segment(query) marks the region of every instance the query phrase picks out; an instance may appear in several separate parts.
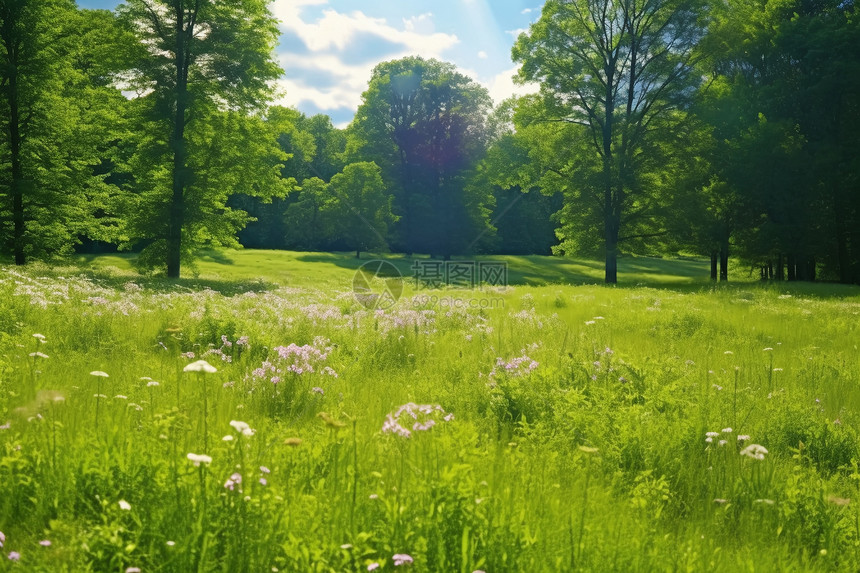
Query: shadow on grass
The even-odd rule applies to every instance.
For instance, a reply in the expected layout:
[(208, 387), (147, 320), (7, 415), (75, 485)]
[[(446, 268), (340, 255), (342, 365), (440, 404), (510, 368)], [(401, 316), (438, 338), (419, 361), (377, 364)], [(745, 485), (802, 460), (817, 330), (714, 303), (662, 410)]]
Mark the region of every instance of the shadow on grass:
[[(72, 275), (84, 277), (103, 287), (122, 291), (127, 283), (132, 282), (145, 289), (161, 293), (182, 292), (192, 292), (208, 289), (215, 291), (224, 296), (232, 296), (249, 292), (260, 293), (278, 289), (283, 285), (263, 277), (253, 277), (230, 279), (203, 277), (183, 277), (176, 279), (171, 279), (158, 275), (139, 274), (133, 267), (133, 261), (136, 255), (130, 254), (111, 254), (107, 262), (121, 262), (124, 266), (95, 264), (99, 261), (105, 261), (105, 256), (79, 255), (56, 266), (52, 266), (44, 263), (33, 263), (32, 268), (38, 269), (38, 275), (56, 278)], [(225, 254), (211, 252), (204, 255), (198, 260), (231, 266), (234, 261)]]

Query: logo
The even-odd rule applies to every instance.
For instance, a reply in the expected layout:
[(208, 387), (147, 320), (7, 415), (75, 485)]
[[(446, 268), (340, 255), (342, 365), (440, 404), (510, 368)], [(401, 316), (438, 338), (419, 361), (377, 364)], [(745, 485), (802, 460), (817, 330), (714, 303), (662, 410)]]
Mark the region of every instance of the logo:
[(403, 292), (403, 280), (400, 272), (395, 265), (387, 261), (374, 260), (366, 263), (358, 268), (353, 278), (353, 292), (356, 299), (361, 305), (370, 310), (384, 310), (392, 307), (399, 299)]

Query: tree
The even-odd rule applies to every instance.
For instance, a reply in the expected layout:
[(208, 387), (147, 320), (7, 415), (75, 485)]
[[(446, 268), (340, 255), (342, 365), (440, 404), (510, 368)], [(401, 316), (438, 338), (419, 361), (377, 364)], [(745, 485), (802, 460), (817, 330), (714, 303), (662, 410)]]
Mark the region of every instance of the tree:
[(860, 203), (857, 199), (858, 104), (860, 100), (857, 57), (860, 28), (853, 14), (853, 4), (832, 0), (812, 1), (752, 2), (732, 1), (715, 5), (712, 27), (704, 41), (705, 51), (713, 55), (704, 71), (711, 76), (698, 113), (713, 127), (717, 147), (713, 162), (715, 174), (743, 215), (732, 232), (740, 254), (748, 262), (762, 266), (764, 278), (815, 280), (817, 267), (822, 266), (829, 275), (844, 282), (854, 282), (858, 258), (856, 225)]
[(347, 165), (342, 172), (332, 177), (329, 187), (334, 198), (331, 205), (334, 220), (339, 230), (338, 237), (345, 241), (349, 248), (356, 251), (356, 258), (360, 258), (360, 252), (387, 246), (388, 226), (396, 221), (396, 217), (391, 213), (392, 197), (386, 194), (380, 168), (373, 162), (361, 162)]
[[(350, 130), (349, 152), (352, 158), (374, 161), (385, 168), (384, 178), (395, 197), (395, 210), (400, 219), (395, 238), (398, 247), (408, 252), (425, 252), (446, 256), (466, 249), (487, 227), (487, 212), (482, 206), (492, 199), (487, 189), (467, 187), (469, 170), (484, 153), (486, 136), (484, 119), (490, 107), (490, 98), (485, 88), (458, 72), (452, 64), (409, 56), (400, 60), (381, 63), (376, 67)], [(470, 190), (480, 196), (469, 196)]]
[[(299, 214), (316, 202), (315, 185), (307, 188), (305, 181), (317, 179), (325, 183), (344, 168), (343, 157), (346, 141), (345, 131), (333, 127), (330, 117), (320, 114), (308, 117), (294, 109), (275, 106), (267, 111), (267, 122), (277, 122), (281, 131), (278, 140), (281, 149), (290, 156), (281, 171), (283, 177), (303, 181), (302, 187), (283, 199), (275, 198), (269, 203), (258, 198), (243, 196), (235, 196), (230, 204), (247, 211), (257, 219), (240, 232), (240, 243), (257, 248), (282, 248), (323, 249), (330, 236), (316, 227), (311, 236), (304, 236), (303, 231), (309, 229), (310, 222), (303, 220)], [(294, 208), (295, 203), (303, 203)]]
[[(129, 0), (118, 9), (127, 26), (139, 37), (138, 58), (130, 73), (130, 86), (140, 94), (137, 110), (141, 123), (141, 150), (134, 164), (138, 187), (136, 205), (142, 215), (129, 228), (131, 238), (143, 236), (147, 220), (152, 223), (151, 243), (143, 257), (145, 264), (166, 263), (167, 277), (179, 277), (181, 259), (191, 260), (195, 249), (208, 244), (225, 244), (246, 221), (248, 217), (226, 208), (226, 197), (237, 192), (266, 197), (283, 195), (287, 187), (275, 177), (276, 169), (286, 158), (276, 145), (276, 134), (268, 133), (262, 118), (256, 116), (272, 94), (272, 84), (281, 72), (271, 56), (279, 31), (265, 0)], [(257, 158), (247, 146), (256, 146)]]
[[(541, 18), (519, 37), (513, 49), (513, 59), (521, 63), (520, 80), (540, 82), (544, 122), (558, 122), (580, 132), (569, 137), (579, 165), (559, 174), (567, 179), (576, 170), (577, 178), (568, 184), (576, 187), (601, 219), (606, 283), (617, 283), (618, 243), (651, 234), (638, 232), (622, 235), (622, 230), (647, 217), (653, 202), (652, 190), (659, 187), (659, 170), (672, 150), (672, 133), (684, 117), (684, 110), (699, 79), (694, 72), (695, 50), (703, 30), (704, 6), (697, 0), (549, 0), (544, 6)], [(567, 204), (561, 216), (565, 219), (580, 211), (582, 206)]]
[(4, 251), (12, 253), (16, 264), (24, 264), (28, 258), (67, 252), (83, 235), (102, 236), (105, 230), (99, 224), (115, 222), (109, 218), (95, 218), (113, 194), (101, 175), (95, 175), (94, 168), (102, 162), (118, 122), (116, 113), (124, 99), (107, 81), (117, 61), (116, 53), (110, 49), (112, 35), (121, 36), (110, 13), (105, 11), (77, 11), (73, 2), (65, 0), (0, 0), (0, 115), (3, 119), (0, 140), (0, 229)]
[[(300, 188), (291, 193), (297, 196), (286, 208), (283, 217), (285, 221), (286, 239), (287, 243), (300, 249), (311, 250), (322, 250), (331, 246), (335, 237), (336, 222), (333, 215), (337, 210), (334, 204), (336, 200), (327, 183), (320, 178), (312, 177), (303, 181)], [(352, 213), (347, 213), (346, 217), (354, 217)]]

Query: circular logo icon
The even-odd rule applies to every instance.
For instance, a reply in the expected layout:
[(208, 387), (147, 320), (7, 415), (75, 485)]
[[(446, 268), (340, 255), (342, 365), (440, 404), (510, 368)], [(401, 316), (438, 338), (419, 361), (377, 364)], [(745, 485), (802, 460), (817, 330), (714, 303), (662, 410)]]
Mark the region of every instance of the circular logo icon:
[(395, 265), (387, 261), (379, 260), (374, 260), (363, 264), (356, 272), (353, 278), (353, 292), (356, 299), (363, 307), (372, 310), (383, 310), (392, 307), (399, 299), (403, 291), (403, 280), (400, 272)]

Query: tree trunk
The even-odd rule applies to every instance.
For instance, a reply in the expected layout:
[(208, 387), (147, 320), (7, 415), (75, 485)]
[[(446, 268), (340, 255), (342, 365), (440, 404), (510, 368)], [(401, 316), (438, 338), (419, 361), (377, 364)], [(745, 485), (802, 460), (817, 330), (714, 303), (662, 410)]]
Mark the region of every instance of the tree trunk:
[(176, 12), (176, 49), (175, 56), (176, 78), (176, 104), (173, 130), (170, 143), (173, 154), (172, 185), (172, 194), (169, 213), (167, 244), (167, 278), (180, 278), (182, 228), (184, 224), (184, 190), (187, 183), (186, 175), (187, 152), (184, 138), (185, 118), (188, 103), (187, 80), (187, 58), (183, 12), (180, 6)]
[(724, 240), (721, 246), (720, 253), (720, 281), (724, 282), (728, 280), (728, 268), (729, 246), (728, 240)]
[(712, 251), (710, 255), (710, 279), (716, 282), (718, 279), (718, 251)]
[(618, 230), (612, 221), (606, 221), (605, 252), (605, 284), (617, 284), (617, 248)]
[(362, 258), (360, 257), (361, 251), (357, 249), (356, 252), (356, 258), (358, 259)]
[(24, 183), (22, 158), (21, 157), (20, 106), (18, 88), (17, 58), (20, 45), (16, 45), (15, 39), (12, 29), (14, 22), (6, 21), (3, 26), (2, 34), (7, 53), (7, 64), (9, 68), (8, 87), (8, 100), (10, 111), (8, 122), (9, 138), (11, 161), (11, 186), (13, 230), (13, 249), (15, 265), (23, 265), (27, 262), (24, 247), (25, 224), (23, 200)]
[(814, 256), (808, 258), (807, 263), (807, 267), (806, 276), (808, 281), (815, 282), (816, 280), (816, 260)]
[(776, 276), (776, 280), (781, 281), (785, 281), (785, 274), (783, 254), (781, 252), (778, 256), (777, 261)]
[(794, 254), (787, 254), (787, 264), (788, 268), (787, 279), (789, 281), (793, 281), (797, 280), (796, 265), (796, 258)]

